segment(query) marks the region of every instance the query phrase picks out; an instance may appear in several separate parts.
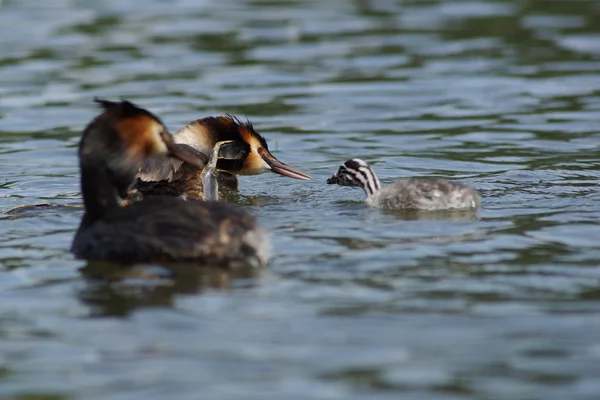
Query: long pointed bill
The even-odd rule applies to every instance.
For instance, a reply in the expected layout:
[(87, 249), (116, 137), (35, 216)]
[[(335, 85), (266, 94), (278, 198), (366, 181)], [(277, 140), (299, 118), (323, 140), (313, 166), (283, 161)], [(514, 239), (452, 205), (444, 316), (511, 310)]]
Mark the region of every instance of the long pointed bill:
[(265, 151), (262, 154), (262, 159), (268, 164), (272, 171), (278, 174), (292, 178), (300, 180), (312, 180), (311, 176), (278, 160), (272, 155)]
[(168, 134), (163, 135), (163, 139), (167, 147), (168, 155), (200, 168), (204, 168), (207, 162), (208, 158), (203, 154), (195, 151), (188, 146), (184, 145), (180, 145), (174, 142)]

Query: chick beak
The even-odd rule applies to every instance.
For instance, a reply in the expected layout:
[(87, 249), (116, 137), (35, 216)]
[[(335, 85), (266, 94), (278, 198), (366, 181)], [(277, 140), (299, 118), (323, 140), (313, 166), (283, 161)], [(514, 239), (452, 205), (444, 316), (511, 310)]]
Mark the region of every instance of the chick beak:
[(261, 157), (271, 169), (273, 173), (274, 172), (281, 175), (300, 180), (312, 180), (312, 177), (307, 174), (280, 161), (267, 151), (263, 150)]
[(207, 160), (200, 157), (192, 152), (188, 150), (187, 146), (182, 146), (174, 142), (172, 138), (168, 133), (164, 132), (161, 136), (165, 143), (170, 157), (176, 158), (180, 160), (193, 165), (199, 168), (204, 168)]
[(337, 174), (335, 174), (330, 177), (330, 178), (327, 179), (326, 183), (329, 184), (338, 184), (339, 182), (339, 178)]

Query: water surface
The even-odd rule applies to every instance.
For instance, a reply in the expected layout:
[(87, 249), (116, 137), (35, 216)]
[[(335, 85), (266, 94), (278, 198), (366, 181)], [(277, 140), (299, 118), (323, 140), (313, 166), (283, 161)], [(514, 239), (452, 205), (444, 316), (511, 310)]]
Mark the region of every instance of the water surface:
[[(82, 213), (79, 207), (53, 207), (0, 217), (0, 398), (17, 399), (218, 399), (600, 399), (600, 212), (598, 126), (600, 103), (600, 5), (592, 1), (232, 1), (114, 1), (58, 0), (39, 2), (5, 0), (0, 5), (0, 209), (35, 203), (80, 204), (76, 149), (82, 128), (96, 113), (92, 97), (128, 98), (160, 115), (173, 131), (191, 120), (213, 114), (230, 113), (250, 118), (278, 158), (315, 176), (315, 182), (301, 182), (269, 174), (241, 178), (241, 204), (271, 230), (276, 257), (259, 276), (145, 267), (129, 271), (74, 260), (67, 250)], [(459, 179), (477, 187), (484, 205), (476, 218), (420, 218), (368, 209), (359, 190), (324, 185), (325, 179), (350, 156), (371, 161), (383, 182), (410, 176), (435, 176)]]

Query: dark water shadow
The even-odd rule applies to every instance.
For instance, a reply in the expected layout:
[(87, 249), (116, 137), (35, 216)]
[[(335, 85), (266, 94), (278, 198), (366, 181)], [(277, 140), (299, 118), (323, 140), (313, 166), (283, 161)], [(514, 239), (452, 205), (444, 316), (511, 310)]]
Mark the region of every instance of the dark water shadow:
[(133, 266), (107, 262), (93, 261), (86, 264), (80, 271), (85, 281), (85, 287), (77, 293), (79, 300), (91, 309), (91, 316), (127, 316), (137, 309), (157, 307), (164, 307), (168, 308), (173, 307), (176, 295), (196, 294), (206, 290), (230, 290), (254, 285), (253, 278), (257, 278), (263, 270), (249, 267), (229, 268), (218, 266), (203, 266), (187, 264), (172, 264), (164, 266), (150, 265), (139, 265)]
[(57, 204), (55, 203), (37, 203), (35, 204), (29, 204), (12, 207), (6, 210), (2, 211), (2, 214), (13, 216), (13, 219), (17, 218), (26, 217), (33, 217), (38, 216), (43, 213), (50, 211), (55, 211), (69, 209), (82, 209), (84, 204), (80, 203)]

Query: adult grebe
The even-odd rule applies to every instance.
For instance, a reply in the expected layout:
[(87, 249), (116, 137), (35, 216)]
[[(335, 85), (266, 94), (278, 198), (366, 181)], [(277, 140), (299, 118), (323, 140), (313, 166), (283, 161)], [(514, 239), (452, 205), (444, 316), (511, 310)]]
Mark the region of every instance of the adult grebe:
[[(219, 117), (208, 117), (192, 121), (173, 135), (173, 139), (184, 151), (207, 160), (216, 143), (226, 141), (231, 143), (227, 146), (228, 156), (219, 156), (216, 170), (218, 170), (217, 178), (220, 184), (219, 198), (223, 198), (227, 193), (237, 189), (238, 182), (235, 175), (254, 175), (269, 171), (299, 180), (312, 180), (309, 175), (280, 161), (272, 155), (264, 138), (256, 132), (250, 121), (244, 122), (232, 116), (221, 116)], [(164, 194), (180, 196), (186, 199), (204, 199), (202, 181), (199, 168), (178, 159), (162, 157), (147, 160), (141, 168), (129, 200), (138, 199), (148, 195)]]
[(373, 169), (364, 161), (360, 159), (350, 159), (340, 166), (338, 172), (327, 180), (327, 184), (337, 184), (341, 186), (354, 186), (363, 188), (366, 194), (366, 203), (373, 207), (394, 210), (429, 210), (470, 209), (477, 208), (480, 204), (479, 194), (472, 188), (464, 184), (440, 179), (413, 178), (397, 181), (383, 189)]
[(237, 207), (223, 203), (192, 201), (187, 202), (175, 197), (157, 196), (123, 207), (121, 202), (144, 160), (151, 155), (168, 155), (199, 167), (205, 165), (205, 160), (196, 158), (175, 144), (161, 121), (153, 114), (127, 101), (115, 102), (104, 100), (96, 100), (104, 111), (84, 129), (79, 148), (82, 193), (85, 209), (79, 228), (73, 240), (71, 251), (79, 258), (91, 260), (106, 260), (124, 263), (153, 262), (190, 262), (205, 264), (257, 266), (266, 263), (268, 256), (268, 239), (251, 215)]

